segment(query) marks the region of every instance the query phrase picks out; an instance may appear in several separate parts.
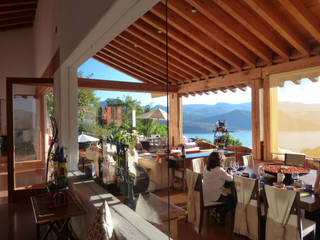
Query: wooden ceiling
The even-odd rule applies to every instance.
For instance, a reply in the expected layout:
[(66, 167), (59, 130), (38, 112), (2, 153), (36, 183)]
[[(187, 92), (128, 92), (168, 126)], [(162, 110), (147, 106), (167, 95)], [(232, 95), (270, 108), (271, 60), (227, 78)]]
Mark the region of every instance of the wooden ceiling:
[(20, 28), (32, 27), (34, 21), (36, 10), (38, 0), (0, 0), (0, 31), (5, 31)]
[[(298, 59), (305, 58), (315, 55), (319, 55), (320, 49), (320, 0), (243, 0), (239, 1), (231, 0), (168, 0), (168, 8), (168, 43), (169, 66), (168, 71), (170, 84), (182, 86), (191, 82), (212, 79), (233, 73), (265, 66), (273, 65)], [(165, 1), (163, 0), (98, 52), (93, 58), (137, 79), (147, 83), (160, 84), (166, 84), (166, 72), (165, 21)], [(233, 90), (238, 88), (245, 89), (245, 84), (237, 86), (228, 86), (220, 91)]]

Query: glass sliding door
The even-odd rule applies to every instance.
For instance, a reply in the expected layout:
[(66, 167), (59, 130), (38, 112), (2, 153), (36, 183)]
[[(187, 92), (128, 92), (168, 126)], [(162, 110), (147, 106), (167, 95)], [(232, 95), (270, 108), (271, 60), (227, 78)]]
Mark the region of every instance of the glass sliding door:
[(7, 89), (8, 101), (7, 105), (8, 111), (7, 115), (8, 129), (8, 180), (9, 202), (11, 202), (28, 195), (27, 193), (31, 193), (36, 189), (41, 189), (45, 187), (46, 161), (46, 128), (47, 124), (45, 95), (47, 91), (44, 89), (49, 89), (48, 86), (52, 85), (52, 79), (33, 79), (13, 78), (7, 80)]

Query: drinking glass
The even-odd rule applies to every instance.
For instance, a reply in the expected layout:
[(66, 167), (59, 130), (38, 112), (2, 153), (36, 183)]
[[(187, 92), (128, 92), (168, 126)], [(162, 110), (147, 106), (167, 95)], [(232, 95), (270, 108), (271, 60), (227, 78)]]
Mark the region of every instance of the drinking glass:
[(298, 180), (299, 178), (299, 174), (297, 173), (292, 173), (291, 176), (292, 180)]
[(264, 178), (265, 173), (263, 169), (263, 166), (262, 165), (258, 167), (258, 171), (259, 177), (262, 181)]

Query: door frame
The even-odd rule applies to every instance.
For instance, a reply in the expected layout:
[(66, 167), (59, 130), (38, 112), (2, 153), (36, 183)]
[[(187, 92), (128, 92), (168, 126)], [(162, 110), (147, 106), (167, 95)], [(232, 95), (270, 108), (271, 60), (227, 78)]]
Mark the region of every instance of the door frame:
[[(34, 193), (28, 189), (15, 190), (14, 181), (15, 183), (14, 148), (14, 141), (13, 110), (13, 101), (14, 97), (13, 92), (13, 85), (16, 84), (29, 85), (39, 87), (39, 88), (44, 87), (53, 87), (53, 78), (20, 78), (8, 77), (6, 83), (7, 105), (7, 154), (8, 188), (8, 202), (11, 203), (15, 202), (19, 197), (24, 196), (28, 196), (28, 193)], [(40, 117), (40, 122), (41, 128), (44, 128), (44, 117)], [(42, 142), (44, 141), (44, 129), (40, 129), (41, 133), (42, 133), (40, 137)], [(40, 105), (45, 105), (45, 101), (40, 101)], [(44, 94), (40, 92), (39, 96), (43, 98)], [(40, 111), (43, 111), (44, 106), (40, 106)], [(43, 148), (45, 144), (40, 143), (40, 147)], [(42, 154), (44, 149), (41, 149)]]

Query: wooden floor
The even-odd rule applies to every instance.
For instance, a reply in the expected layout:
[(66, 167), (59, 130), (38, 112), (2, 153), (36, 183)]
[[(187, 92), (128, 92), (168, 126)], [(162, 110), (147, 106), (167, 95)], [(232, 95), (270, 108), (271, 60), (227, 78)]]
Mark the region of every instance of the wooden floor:
[[(216, 223), (212, 218), (207, 216), (207, 214), (204, 214), (204, 221), (202, 230), (200, 235), (195, 231), (192, 224), (186, 223), (184, 219), (179, 221), (178, 230), (179, 235), (178, 236), (178, 240), (183, 240), (187, 239), (196, 240), (208, 240), (215, 239), (234, 240), (238, 240), (248, 239), (248, 238), (233, 234), (233, 220), (231, 215), (227, 215), (226, 221), (225, 225), (221, 225)], [(185, 209), (187, 208), (187, 194), (180, 191), (170, 191), (170, 202)], [(168, 194), (167, 190), (163, 191), (159, 191), (155, 193), (164, 200), (168, 201)]]

